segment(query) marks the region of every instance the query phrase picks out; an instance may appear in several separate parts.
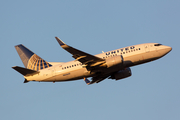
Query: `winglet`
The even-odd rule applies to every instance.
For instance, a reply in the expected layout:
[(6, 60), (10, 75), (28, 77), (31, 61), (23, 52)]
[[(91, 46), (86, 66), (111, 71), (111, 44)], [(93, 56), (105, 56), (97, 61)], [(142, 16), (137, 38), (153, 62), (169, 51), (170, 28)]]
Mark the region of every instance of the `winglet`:
[(57, 37), (55, 37), (58, 42), (60, 45), (61, 46), (65, 45), (65, 44), (62, 40)]
[(87, 85), (90, 85), (90, 81), (86, 78), (84, 78), (84, 82), (85, 81)]

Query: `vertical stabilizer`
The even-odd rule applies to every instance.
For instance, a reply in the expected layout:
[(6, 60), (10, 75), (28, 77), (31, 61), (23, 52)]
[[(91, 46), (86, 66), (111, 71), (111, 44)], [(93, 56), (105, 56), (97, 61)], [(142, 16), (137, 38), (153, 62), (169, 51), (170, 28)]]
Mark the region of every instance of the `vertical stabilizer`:
[(25, 67), (32, 70), (37, 70), (35, 71), (39, 70), (53, 66), (47, 62), (34, 53), (23, 45), (21, 44), (16, 46), (15, 47)]

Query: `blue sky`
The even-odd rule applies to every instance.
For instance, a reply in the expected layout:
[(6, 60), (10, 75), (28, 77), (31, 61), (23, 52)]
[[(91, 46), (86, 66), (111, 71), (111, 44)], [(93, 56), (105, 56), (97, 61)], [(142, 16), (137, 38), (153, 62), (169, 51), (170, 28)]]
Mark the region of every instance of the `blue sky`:
[[(1, 74), (0, 87), (0, 119), (5, 120), (17, 119), (36, 120), (47, 120), (51, 119), (56, 120), (62, 119), (63, 120), (84, 120), (100, 119), (107, 120), (112, 119), (117, 120), (121, 119), (126, 120), (160, 120), (179, 120), (180, 118), (180, 97), (179, 56), (180, 32), (180, 0), (130, 0), (126, 1), (118, 0), (93, 0), (89, 1), (81, 0), (53, 0), (49, 1), (45, 0), (33, 0), (29, 1), (19, 0), (0, 0), (0, 34), (1, 65), (0, 70)], [(69, 45), (91, 54), (97, 54), (106, 51), (137, 44), (155, 42), (164, 44), (172, 47), (173, 49), (168, 55), (156, 61), (133, 67), (132, 68), (132, 76), (123, 80), (115, 81), (107, 79), (100, 83), (88, 86), (81, 80), (69, 82), (47, 83), (30, 82), (26, 84), (23, 83), (24, 77), (11, 68), (13, 66), (23, 66), (23, 65), (14, 47), (16, 44), (23, 44), (37, 54), (47, 61), (64, 62), (73, 60), (70, 54), (63, 50), (54, 38), (56, 35)]]

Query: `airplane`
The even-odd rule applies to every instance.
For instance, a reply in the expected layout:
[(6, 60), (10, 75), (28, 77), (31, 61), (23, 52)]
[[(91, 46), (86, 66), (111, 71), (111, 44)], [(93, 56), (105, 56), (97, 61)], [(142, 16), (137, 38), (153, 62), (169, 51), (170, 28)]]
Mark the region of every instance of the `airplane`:
[[(15, 47), (25, 67), (25, 68), (17, 66), (11, 67), (25, 77), (24, 84), (30, 81), (47, 82), (53, 82), (71, 81), (75, 80), (84, 79), (85, 83), (88, 85), (101, 82), (107, 78), (110, 79), (120, 80), (131, 76), (132, 75), (130, 67), (153, 61), (158, 59), (164, 56), (172, 50), (172, 48), (158, 43), (149, 43), (134, 45), (106, 52), (102, 52), (101, 54), (93, 55), (82, 51), (65, 44), (62, 40), (57, 37), (55, 37), (60, 46), (65, 50), (70, 53), (75, 60), (68, 62), (48, 62), (43, 59), (21, 44), (15, 46)], [(91, 80), (87, 79), (91, 76)]]

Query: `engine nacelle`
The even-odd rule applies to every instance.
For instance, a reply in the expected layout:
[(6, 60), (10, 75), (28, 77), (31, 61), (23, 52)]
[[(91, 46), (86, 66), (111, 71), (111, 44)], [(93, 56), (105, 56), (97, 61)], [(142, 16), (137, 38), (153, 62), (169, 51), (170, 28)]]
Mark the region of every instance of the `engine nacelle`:
[(112, 57), (111, 57), (107, 59), (106, 60), (106, 64), (108, 68), (111, 67), (116, 66), (114, 65), (121, 67), (123, 66), (123, 57), (120, 55)]
[(132, 75), (131, 70), (130, 68), (126, 68), (125, 70), (121, 70), (116, 73), (114, 73), (111, 77), (111, 79), (115, 79), (118, 80), (129, 77)]

